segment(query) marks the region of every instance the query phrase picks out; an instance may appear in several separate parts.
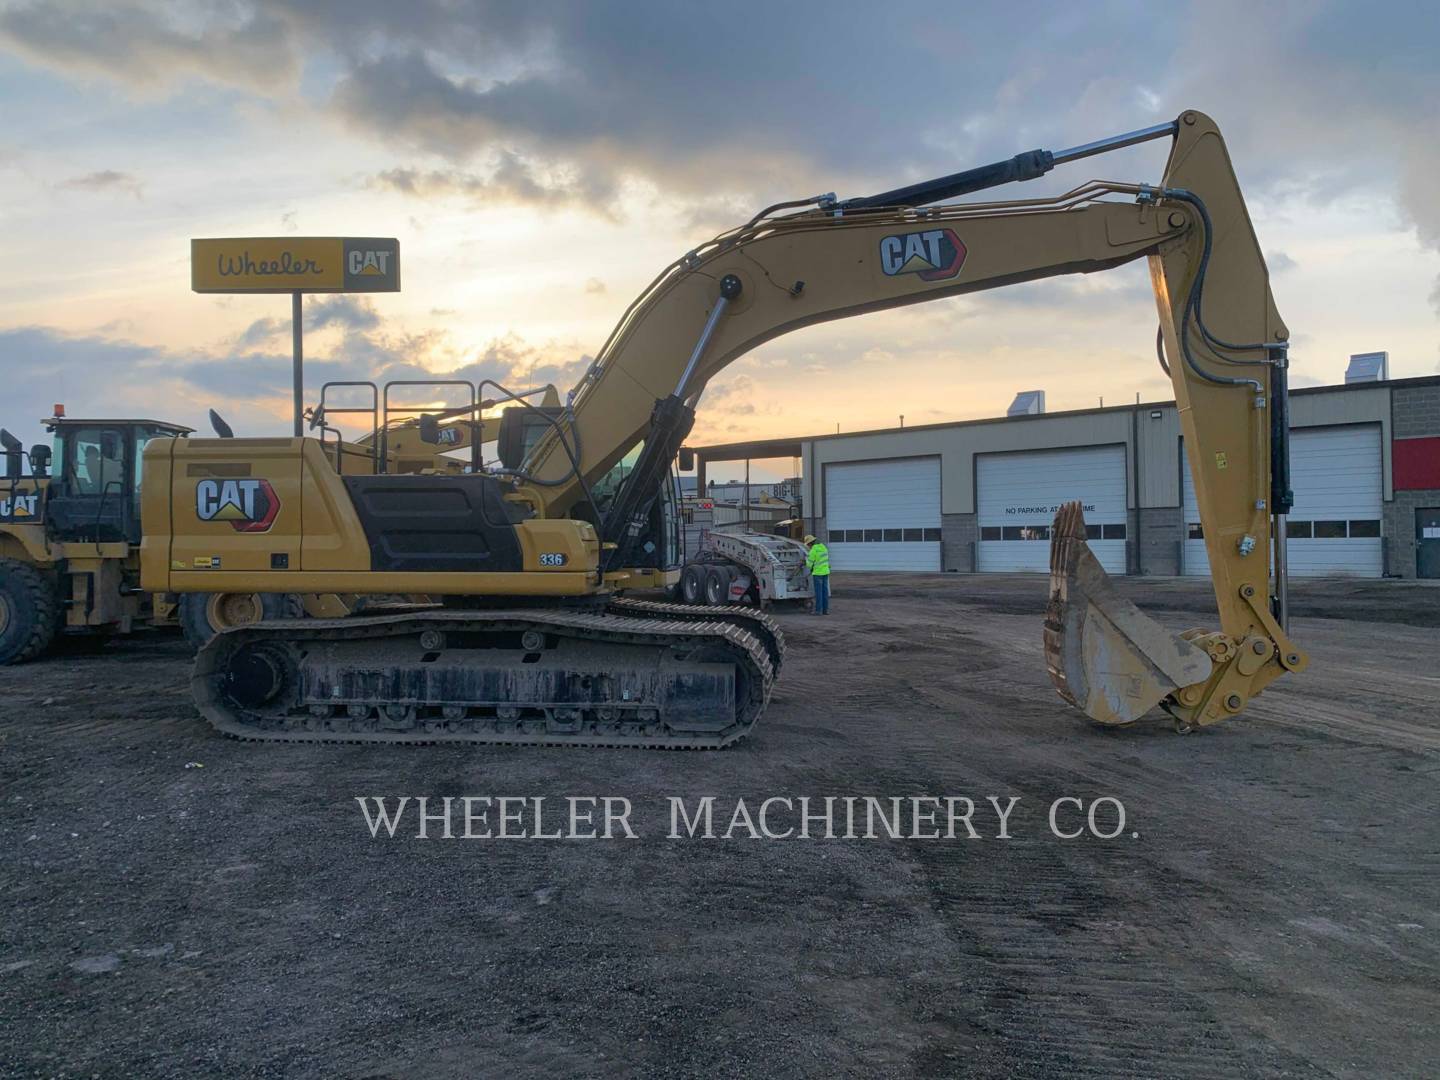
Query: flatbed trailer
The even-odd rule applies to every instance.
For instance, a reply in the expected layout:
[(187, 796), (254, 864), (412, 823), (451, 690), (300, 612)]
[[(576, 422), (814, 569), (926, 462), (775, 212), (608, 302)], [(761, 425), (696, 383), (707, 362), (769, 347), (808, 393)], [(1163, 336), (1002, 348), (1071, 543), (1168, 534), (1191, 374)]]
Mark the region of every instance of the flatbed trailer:
[(777, 602), (805, 603), (814, 599), (813, 584), (806, 567), (806, 549), (800, 541), (746, 529), (711, 528), (701, 532), (697, 550), (688, 556), (679, 583), (680, 599), (687, 603), (701, 605), (747, 605), (764, 610)]

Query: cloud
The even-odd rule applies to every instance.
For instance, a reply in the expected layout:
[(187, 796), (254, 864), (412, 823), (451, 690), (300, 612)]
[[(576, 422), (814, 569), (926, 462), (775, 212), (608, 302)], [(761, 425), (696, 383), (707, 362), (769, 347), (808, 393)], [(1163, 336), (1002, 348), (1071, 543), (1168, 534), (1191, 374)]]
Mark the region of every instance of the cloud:
[(1265, 254), (1264, 258), (1271, 274), (1281, 274), (1295, 269), (1298, 265), (1295, 259), (1285, 252), (1276, 250)]
[(281, 333), (289, 329), (288, 324), (279, 319), (267, 317), (255, 320), (236, 340), (235, 348), (239, 351), (251, 351), (267, 344)]
[(425, 170), (403, 167), (381, 171), (369, 179), (368, 186), (420, 199), (462, 198), (475, 205), (494, 204), (526, 205), (547, 208), (577, 206), (590, 209), (606, 217), (615, 217), (612, 208), (618, 192), (609, 178), (572, 167), (552, 167), (543, 170), (514, 153), (502, 150), (495, 154), (495, 163), (486, 175), (454, 168)]
[(112, 80), (144, 92), (160, 92), (180, 78), (199, 78), (263, 92), (272, 92), (294, 86), (299, 70), (297, 42), (282, 21), (256, 9), (237, 16), (238, 6), (226, 3), (196, 6), (189, 10), (172, 5), (114, 2), (99, 5), (81, 0), (48, 0), (44, 3), (23, 4), (0, 11), (0, 42), (25, 59), (65, 73)]
[(595, 277), (590, 277), (585, 283), (584, 288), (585, 294), (603, 294), (607, 291), (607, 287), (604, 281)]
[[(1375, 206), (1371, 235), (1409, 229), (1429, 251), (1440, 252), (1440, 145), (1432, 137), (1440, 8), (1411, 4), (1400, 17), (1355, 3), (1252, 5), (1235, 0), (1189, 0), (1156, 21), (1137, 0), (1100, 0), (1082, 10), (1052, 0), (1026, 9), (1026, 34), (1014, 34), (1014, 6), (969, 6), (963, 15), (877, 19), (865, 4), (770, 5), (760, 34), (748, 10), (663, 3), (516, 4), (505, 0), (196, 0), (187, 4), (127, 0), (114, 4), (67, 2), (0, 4), (0, 49), (76, 81), (107, 80), (134, 94), (172, 94), (178, 111), (212, 109), (217, 129), (244, 124), (258, 142), (300, 117), (325, 120), (345, 135), (317, 143), (316, 161), (363, 160), (339, 170), (395, 197), (427, 221), (426, 201), (630, 215), (647, 242), (664, 230), (689, 246), (695, 226), (728, 227), (771, 200), (835, 189), (841, 196), (863, 194), (1042, 147), (1054, 149), (1171, 118), (1184, 108), (1202, 108), (1220, 121), (1262, 239), (1290, 249), (1271, 254), (1272, 271), (1305, 288), (1328, 255), (1293, 234), (1277, 240), (1270, 222), (1303, 221), (1354, 195)], [(888, 350), (913, 357), (916, 327), (975, 340), (984, 311), (1033, 327), (1075, 322), (1080, 331), (1149, 304), (1143, 266), (1128, 271), (1028, 285), (912, 311)], [(994, 193), (1002, 199), (1062, 190), (1093, 176), (1153, 181), (1162, 167), (1164, 147), (1156, 143), (1059, 169), (1050, 177)], [(355, 328), (353, 313), (323, 318), (368, 363), (387, 363), (388, 350), (441, 348), (435, 341)], [(843, 380), (864, 345), (845, 356), (839, 348), (809, 363)], [(233, 347), (262, 354), (285, 347), (262, 326)], [(200, 80), (245, 94), (193, 95)], [(160, 177), (147, 169), (148, 203), (159, 203)], [(280, 190), (266, 220), (295, 204)], [(1089, 349), (1082, 334), (1052, 347)], [(1430, 298), (1440, 312), (1440, 278)]]
[[(0, 330), (0, 369), (6, 372), (7, 425), (29, 443), (43, 438), (39, 430), (25, 431), (22, 419), (47, 415), (52, 402), (64, 401), (71, 416), (144, 415), (205, 428), (205, 409), (216, 407), (239, 433), (279, 434), (288, 429), (292, 371), (287, 320), (260, 319), (233, 340), (210, 350), (176, 350), (100, 334), (70, 334), (53, 327), (31, 326)], [(388, 329), (372, 311), (333, 302), (353, 298), (337, 297), (316, 305), (322, 326), (339, 328), (342, 336), (327, 351), (307, 351), (305, 363), (306, 403), (313, 404), (327, 381), (462, 380), (472, 384), (489, 379), (516, 390), (552, 382), (563, 391), (575, 383), (592, 358), (560, 343), (532, 343), (512, 333), (493, 340), (477, 351), (456, 351), (441, 332), (414, 334)], [(429, 400), (462, 401), (457, 388), (426, 390), (398, 391), (394, 402)], [(366, 426), (361, 420), (345, 420), (356, 430)]]
[(142, 186), (139, 180), (130, 173), (107, 169), (71, 178), (61, 182), (58, 186), (65, 189), (99, 193), (120, 192), (131, 195), (138, 200), (142, 198)]
[[(1433, 197), (1436, 149), (1428, 135), (1437, 79), (1433, 56), (1440, 18), (1434, 5), (1410, 5), (1401, 19), (1355, 4), (1291, 4), (1256, 10), (1240, 0), (1192, 0), (1159, 23), (1133, 0), (1101, 0), (1081, 12), (1056, 0), (1026, 11), (1026, 34), (1016, 35), (1012, 6), (968, 7), (963, 18), (873, 19), (869, 5), (847, 0), (766, 7), (763, 36), (742, 10), (664, 3), (535, 5), (493, 0), (408, 0), (213, 0), (182, 5), (138, 0), (106, 5), (55, 1), (15, 6), (0, 13), (0, 44), (53, 70), (152, 90), (199, 78), (322, 110), (350, 130), (396, 153), (446, 165), (404, 163), (416, 188), (452, 186), (508, 198), (591, 198), (637, 176), (692, 199), (808, 194), (813, 183), (853, 194), (989, 161), (1035, 146), (1057, 148), (1173, 116), (1185, 107), (1205, 107), (1225, 124), (1247, 183), (1275, 184), (1288, 175), (1310, 189), (1388, 184), (1425, 237), (1440, 234), (1440, 201)], [(490, 175), (505, 154), (525, 164), (514, 180)], [(1109, 160), (1158, 164), (1157, 154), (1142, 149)], [(568, 169), (578, 180), (557, 184), (551, 173)]]
[(309, 300), (305, 307), (305, 325), (307, 330), (316, 331), (330, 327), (339, 327), (348, 331), (366, 331), (376, 329), (380, 324), (380, 318), (370, 300), (362, 296), (337, 294), (320, 299)]

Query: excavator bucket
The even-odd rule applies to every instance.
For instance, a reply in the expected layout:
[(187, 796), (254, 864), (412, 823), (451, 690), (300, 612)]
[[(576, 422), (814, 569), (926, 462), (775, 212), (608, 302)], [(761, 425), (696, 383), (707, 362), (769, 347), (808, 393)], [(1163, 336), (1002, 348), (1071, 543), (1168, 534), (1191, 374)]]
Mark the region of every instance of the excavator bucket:
[(1080, 502), (1068, 502), (1057, 512), (1052, 530), (1050, 594), (1044, 625), (1044, 644), (1047, 667), (1060, 695), (1101, 725), (1119, 725), (1135, 721), (1176, 689), (1204, 681), (1211, 673), (1211, 660), (1205, 651), (1160, 626), (1120, 595), (1086, 542), (1086, 528)]

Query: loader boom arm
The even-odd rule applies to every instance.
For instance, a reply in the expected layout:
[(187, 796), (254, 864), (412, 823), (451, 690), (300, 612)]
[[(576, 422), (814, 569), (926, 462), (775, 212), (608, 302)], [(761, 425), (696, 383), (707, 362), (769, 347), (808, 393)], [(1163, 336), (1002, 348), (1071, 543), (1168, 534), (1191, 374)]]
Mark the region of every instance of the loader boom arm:
[[(1201, 518), (1222, 627), (1218, 634), (1188, 636), (1167, 664), (1193, 674), (1210, 667), (1204, 681), (1165, 690), (1167, 706), (1186, 722), (1207, 723), (1233, 712), (1274, 677), (1307, 663), (1285, 634), (1284, 545), (1274, 543), (1289, 508), (1285, 370), (1287, 329), (1276, 311), (1264, 262), (1220, 132), (1208, 116), (1186, 111), (1174, 123), (1053, 155), (1039, 150), (1006, 162), (875, 197), (752, 221), (677, 260), (630, 306), (571, 397), (569, 448), (554, 433), (540, 440), (524, 463), (521, 492), (542, 517), (564, 517), (581, 501), (582, 491), (643, 439), (668, 466), (707, 381), (739, 356), (779, 335), (820, 322), (1063, 274), (1091, 273), (1147, 257)], [(915, 204), (1045, 172), (1052, 164), (1165, 134), (1174, 139), (1163, 179), (1156, 185), (1092, 182), (1056, 198), (925, 207)], [(1146, 630), (1127, 614), (1089, 632), (1097, 650), (1090, 666), (1114, 662), (1112, 647), (1147, 653)], [(1125, 722), (1159, 700), (1150, 688), (1122, 700), (1105, 689), (1106, 705), (1075, 701), (1102, 722)], [(1145, 680), (1121, 663), (1126, 678)]]

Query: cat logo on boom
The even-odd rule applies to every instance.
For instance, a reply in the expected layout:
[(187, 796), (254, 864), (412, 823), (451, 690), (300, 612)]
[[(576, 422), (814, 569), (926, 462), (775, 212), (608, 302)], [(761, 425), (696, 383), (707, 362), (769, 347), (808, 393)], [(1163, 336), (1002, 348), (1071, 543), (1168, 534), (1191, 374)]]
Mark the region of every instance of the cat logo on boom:
[(936, 281), (952, 278), (958, 274), (966, 256), (966, 247), (953, 230), (947, 227), (885, 236), (880, 240), (879, 248), (881, 269), (887, 277), (916, 273), (923, 281)]
[(280, 509), (280, 501), (269, 481), (264, 479), (203, 479), (196, 486), (196, 513), (202, 521), (226, 521), (238, 532), (254, 533), (270, 530)]

